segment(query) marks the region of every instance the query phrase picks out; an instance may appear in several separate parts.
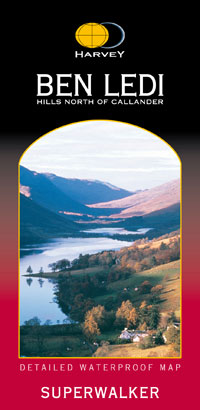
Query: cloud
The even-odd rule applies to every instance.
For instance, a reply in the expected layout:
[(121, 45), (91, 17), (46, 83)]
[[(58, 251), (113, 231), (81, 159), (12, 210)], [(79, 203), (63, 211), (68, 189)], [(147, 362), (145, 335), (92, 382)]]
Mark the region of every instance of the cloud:
[(36, 141), (27, 151), (22, 158), (21, 164), (30, 169), (40, 172), (50, 172), (65, 177), (101, 179), (122, 187), (129, 185), (129, 189), (133, 188), (133, 182), (139, 184), (143, 183), (147, 187), (160, 181), (166, 182), (168, 172), (170, 180), (179, 177), (180, 166), (179, 159), (173, 150), (162, 139), (147, 131), (135, 126), (124, 123), (112, 121), (103, 121), (97, 120), (77, 123), (62, 127), (51, 132)]

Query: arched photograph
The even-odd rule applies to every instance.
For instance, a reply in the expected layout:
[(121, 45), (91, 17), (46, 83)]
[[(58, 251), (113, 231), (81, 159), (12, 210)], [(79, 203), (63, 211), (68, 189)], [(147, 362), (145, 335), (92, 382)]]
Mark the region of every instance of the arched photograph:
[(144, 358), (162, 358), (181, 357), (181, 175), (181, 161), (174, 149), (159, 136), (137, 126), (123, 122), (106, 120), (93, 120), (70, 124), (51, 131), (36, 140), (23, 154), (19, 163), (19, 295), (20, 357)]

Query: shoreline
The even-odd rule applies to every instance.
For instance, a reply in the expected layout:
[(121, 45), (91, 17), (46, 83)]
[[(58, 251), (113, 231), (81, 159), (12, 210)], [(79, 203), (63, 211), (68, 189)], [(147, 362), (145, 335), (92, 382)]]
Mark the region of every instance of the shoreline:
[(29, 273), (23, 274), (20, 276), (33, 278), (50, 279), (59, 279), (59, 275), (67, 277), (69, 274), (74, 276), (85, 274), (89, 274), (92, 272), (97, 272), (99, 273), (103, 271), (104, 269), (104, 267), (87, 267), (89, 268), (75, 269), (71, 269), (63, 271), (51, 272), (45, 272), (41, 274), (42, 273)]

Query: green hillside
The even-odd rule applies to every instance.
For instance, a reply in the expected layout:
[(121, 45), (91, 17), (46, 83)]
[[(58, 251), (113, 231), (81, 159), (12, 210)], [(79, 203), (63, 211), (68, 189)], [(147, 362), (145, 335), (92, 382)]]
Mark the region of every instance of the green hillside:
[(45, 241), (53, 237), (64, 236), (78, 232), (79, 228), (74, 222), (70, 221), (59, 215), (51, 211), (44, 208), (28, 198), (21, 194), (20, 195), (20, 245), (35, 243)]
[[(144, 299), (148, 301), (149, 298), (151, 298), (151, 294), (141, 294), (134, 289), (139, 287), (144, 281), (149, 281), (153, 287), (154, 286), (161, 284), (163, 288), (160, 295), (160, 311), (167, 313), (171, 311), (176, 311), (178, 318), (180, 315), (180, 259), (172, 262), (155, 267), (151, 269), (140, 272), (135, 273), (126, 279), (110, 283), (107, 288), (108, 292), (106, 295), (96, 297), (94, 301), (98, 304), (103, 304), (108, 297), (109, 296), (114, 298), (119, 297), (120, 294), (123, 295), (128, 292), (130, 299), (133, 300), (135, 305), (139, 306)], [(123, 290), (127, 288), (127, 291)]]

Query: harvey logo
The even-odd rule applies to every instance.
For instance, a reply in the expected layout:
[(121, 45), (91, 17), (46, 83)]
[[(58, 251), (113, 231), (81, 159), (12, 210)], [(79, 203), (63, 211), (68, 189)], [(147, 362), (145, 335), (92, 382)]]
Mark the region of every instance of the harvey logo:
[[(86, 23), (80, 26), (76, 31), (75, 36), (76, 40), (82, 47), (92, 49), (100, 48), (102, 49), (109, 50), (114, 49), (122, 44), (125, 38), (125, 33), (122, 27), (116, 23), (110, 22), (106, 22), (102, 23)], [(92, 52), (81, 52), (75, 51), (75, 57), (119, 57), (121, 58), (125, 51), (116, 51)]]

